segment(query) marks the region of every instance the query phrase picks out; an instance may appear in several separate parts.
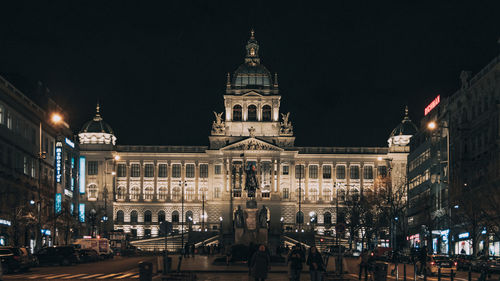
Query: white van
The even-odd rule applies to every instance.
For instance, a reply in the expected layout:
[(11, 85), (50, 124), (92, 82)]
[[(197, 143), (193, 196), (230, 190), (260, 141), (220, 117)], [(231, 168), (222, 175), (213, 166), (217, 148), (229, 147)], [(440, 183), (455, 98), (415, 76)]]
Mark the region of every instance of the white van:
[(114, 257), (113, 256), (113, 252), (110, 247), (109, 242), (109, 240), (105, 238), (85, 238), (81, 239), (77, 239), (74, 244), (76, 248), (85, 249), (92, 249), (96, 251), (101, 259), (110, 258)]

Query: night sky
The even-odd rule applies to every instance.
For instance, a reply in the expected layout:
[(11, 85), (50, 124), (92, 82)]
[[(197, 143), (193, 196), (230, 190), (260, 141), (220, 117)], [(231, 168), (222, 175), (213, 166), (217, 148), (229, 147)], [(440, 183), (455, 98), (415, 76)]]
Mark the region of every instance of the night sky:
[(163, 5), (147, 5), (144, 0), (131, 5), (121, 1), (86, 1), (79, 4), (54, 1), (13, 1), (9, 4), (2, 3), (0, 19), (0, 73), (20, 75), (47, 85), (56, 101), (67, 111), (69, 122), (75, 131), (94, 116), (96, 100), (101, 102), (103, 119), (114, 128), (119, 144), (207, 145), (214, 111), (222, 112), (227, 71), (232, 73), (243, 62), (245, 45), (251, 28), (255, 29), (260, 48), (261, 61), (272, 73), (277, 72), (282, 96), (281, 113), (290, 111), (298, 146), (385, 146), (390, 131), (402, 120), (405, 104), (409, 105), (411, 119), (417, 122), (422, 117), (424, 108), (436, 95), (449, 96), (458, 89), (460, 70), (471, 70), (475, 74), (500, 52), (497, 42), (500, 36), (500, 1), (433, 1), (428, 5), (421, 1), (399, 2), (365, 1), (371, 4), (354, 1), (325, 1), (331, 5), (307, 3), (260, 1), (162, 1)]

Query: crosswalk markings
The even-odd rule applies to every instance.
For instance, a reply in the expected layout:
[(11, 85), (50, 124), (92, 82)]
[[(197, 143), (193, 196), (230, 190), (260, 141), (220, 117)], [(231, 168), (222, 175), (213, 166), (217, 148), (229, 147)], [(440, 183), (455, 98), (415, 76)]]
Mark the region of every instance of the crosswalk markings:
[(64, 279), (71, 279), (82, 276), (86, 275), (88, 274), (78, 274), (74, 275), (68, 276), (61, 278)]
[(60, 274), (58, 275), (46, 277), (43, 279), (54, 279), (62, 277), (69, 275), (72, 275), (70, 274)]
[(109, 274), (107, 275), (101, 276), (95, 279), (106, 279), (120, 274), (122, 273), (111, 273), (113, 274)]
[(79, 279), (88, 279), (99, 276), (103, 275), (104, 274), (95, 274), (87, 276), (86, 276)]
[(123, 276), (117, 276), (113, 278), (115, 279), (122, 279), (130, 276), (135, 274), (137, 273), (132, 272), (134, 273), (128, 273), (121, 275)]
[(37, 279), (53, 275), (51, 274), (43, 274), (39, 275), (34, 275), (27, 278), (29, 279)]

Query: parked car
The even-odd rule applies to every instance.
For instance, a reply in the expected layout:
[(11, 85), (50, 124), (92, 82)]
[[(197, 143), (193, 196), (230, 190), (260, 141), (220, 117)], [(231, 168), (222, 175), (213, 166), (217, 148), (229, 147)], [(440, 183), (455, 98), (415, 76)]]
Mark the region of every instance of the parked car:
[(471, 262), (473, 258), (473, 256), (460, 254), (461, 255), (457, 255), (453, 258), (457, 263), (457, 269), (460, 270), (469, 270), (470, 265), (471, 267)]
[(490, 263), (488, 264), (488, 268), (490, 272), (500, 273), (500, 258), (497, 257), (497, 258), (492, 259)]
[(360, 251), (356, 249), (351, 249), (353, 250), (348, 250), (345, 252), (345, 256), (355, 257), (359, 257), (361, 254), (361, 252)]
[(426, 272), (430, 275), (437, 275), (440, 267), (441, 274), (446, 275), (450, 275), (453, 270), (453, 275), (455, 275), (457, 270), (457, 262), (453, 261), (450, 257), (442, 255), (430, 255), (427, 259), (426, 268)]
[(334, 246), (330, 246), (325, 249), (325, 253), (329, 255), (337, 255), (339, 252), (339, 250), (341, 254), (345, 253), (346, 249), (346, 247), (342, 245), (332, 245)]
[(481, 257), (477, 257), (471, 260), (472, 270), (475, 271), (480, 272), (482, 268), (486, 267), (490, 270), (495, 270), (492, 268), (496, 267), (497, 262), (495, 257), (479, 256)]
[(95, 250), (91, 249), (78, 249), (77, 251), (79, 255), (79, 258), (80, 262), (84, 263), (85, 262), (94, 262), (99, 260), (99, 255)]
[(0, 255), (2, 258), (2, 262), (4, 271), (7, 272), (18, 270), (25, 271), (29, 269), (32, 265), (31, 260), (29, 253), (27, 249), (23, 247), (0, 247)]
[(58, 246), (56, 247), (51, 247), (43, 248), (35, 254), (40, 264), (51, 264), (70, 265), (74, 263), (79, 263), (79, 255), (76, 249), (72, 246)]

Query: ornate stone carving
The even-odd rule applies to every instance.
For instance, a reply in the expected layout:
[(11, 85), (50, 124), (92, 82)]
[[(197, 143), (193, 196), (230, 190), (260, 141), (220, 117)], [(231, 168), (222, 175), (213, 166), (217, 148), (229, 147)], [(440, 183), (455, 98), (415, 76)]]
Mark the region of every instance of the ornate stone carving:
[(217, 120), (213, 121), (212, 130), (212, 135), (225, 135), (225, 123), (222, 119), (222, 114), (224, 113), (218, 113), (214, 112), (214, 114), (216, 119)]
[(235, 144), (231, 145), (223, 149), (228, 150), (264, 150), (275, 151), (279, 151), (283, 150), (278, 147), (268, 144), (262, 141), (258, 140), (254, 138), (251, 138)]
[(283, 120), (280, 124), (280, 134), (283, 135), (293, 135), (293, 125), (292, 127), (290, 120), (289, 122), (289, 117), (290, 113), (289, 112), (286, 114), (281, 114)]

